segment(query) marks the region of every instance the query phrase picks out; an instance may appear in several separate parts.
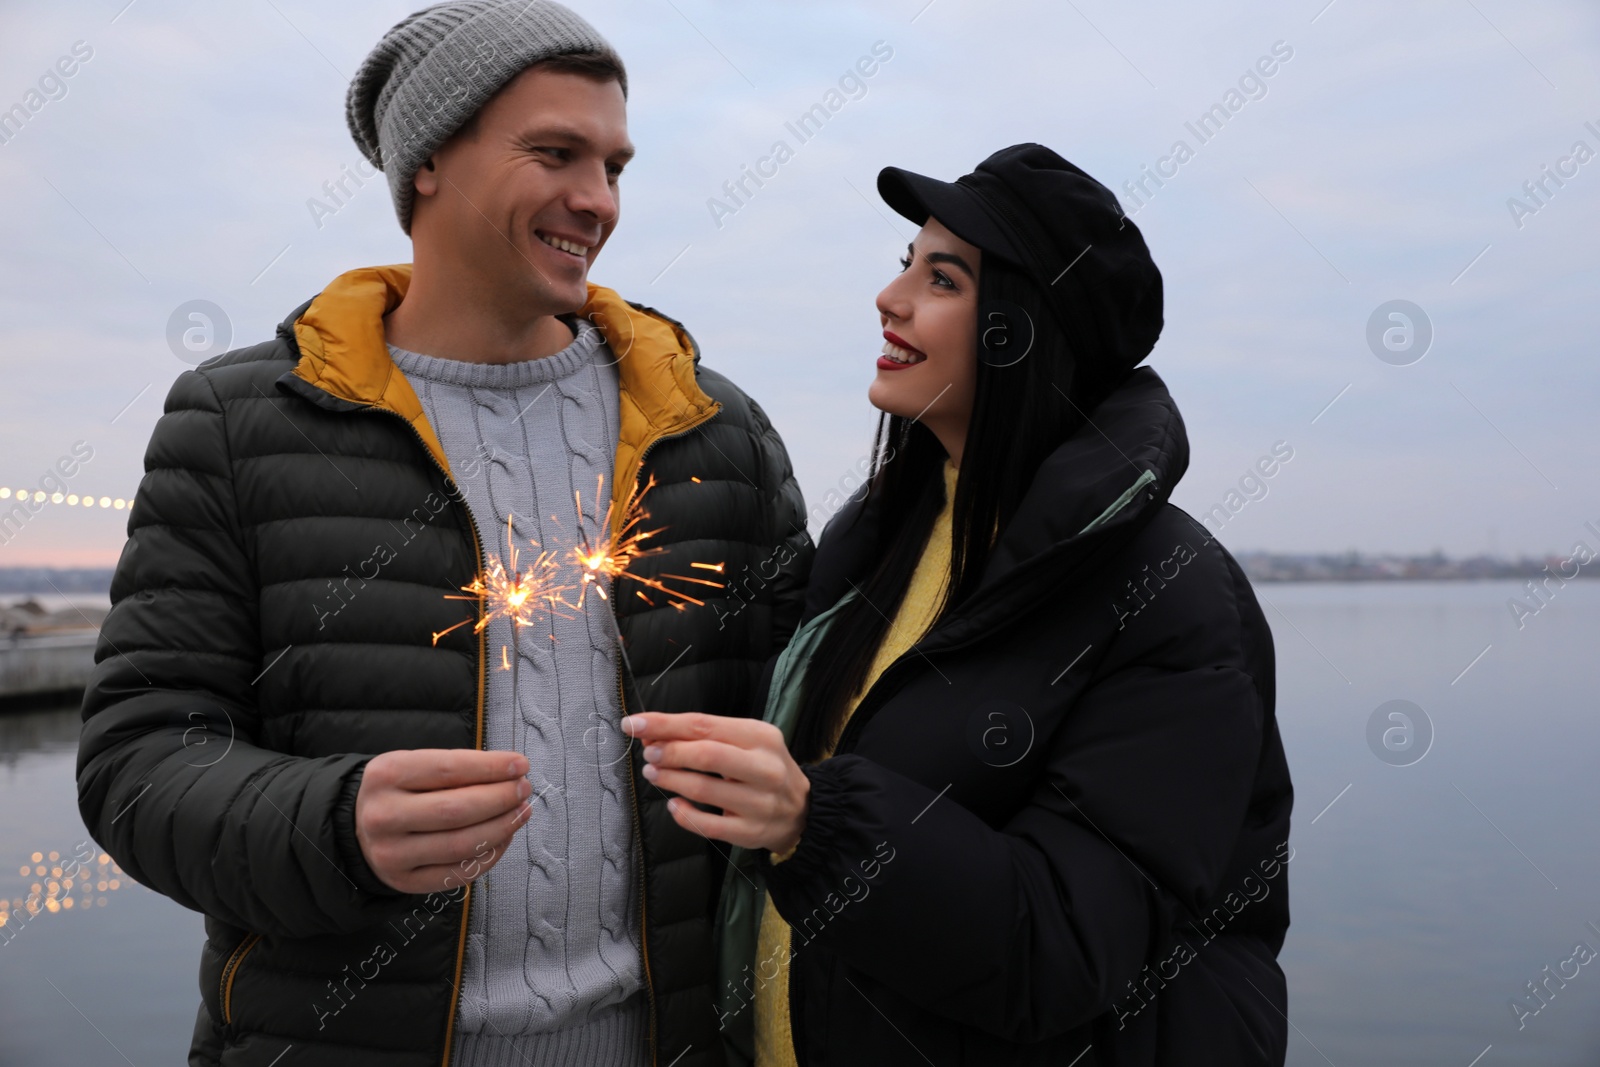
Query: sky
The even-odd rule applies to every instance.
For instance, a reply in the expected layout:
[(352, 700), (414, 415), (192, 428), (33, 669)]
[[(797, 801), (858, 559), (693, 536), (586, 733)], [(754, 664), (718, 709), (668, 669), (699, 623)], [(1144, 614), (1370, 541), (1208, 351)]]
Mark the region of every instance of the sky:
[[(1523, 7), (1506, 0), (1181, 3), (1176, 0), (899, 0), (752, 4), (721, 0), (586, 0), (572, 5), (615, 44), (630, 68), (629, 127), (640, 153), (623, 180), (623, 218), (590, 278), (685, 322), (711, 365), (756, 397), (785, 439), (808, 503), (845, 482), (868, 450), (877, 415), (864, 398), (882, 338), (874, 301), (916, 230), (876, 197), (876, 173), (891, 164), (952, 181), (997, 149), (1028, 140), (1048, 145), (1111, 187), (1146, 238), (1166, 284), (1166, 328), (1148, 361), (1170, 385), (1190, 432), (1192, 464), (1172, 499), (1196, 515), (1228, 501), (1263, 456), (1291, 453), (1219, 526), (1221, 541), (1236, 550), (1566, 554), (1600, 522), (1600, 376), (1593, 373), (1600, 257), (1600, 9), (1572, 0)], [(347, 80), (383, 32), (415, 8), (407, 1), (0, 0), (0, 109), (24, 108), (0, 136), (0, 490), (34, 489), (55, 469), (72, 495), (131, 499), (166, 391), (196, 358), (171, 325), (200, 300), (221, 311), (210, 343), (236, 348), (269, 339), (279, 321), (346, 269), (411, 259), (383, 180), (366, 168), (344, 124)], [(49, 504), (0, 545), (0, 565), (110, 566), (125, 540), (126, 510)], [(803, 144), (787, 127), (878, 50), (874, 74), (843, 85), (844, 104)], [(784, 139), (794, 154), (738, 204), (723, 190)], [(1194, 132), (1216, 104), (1227, 122)]]

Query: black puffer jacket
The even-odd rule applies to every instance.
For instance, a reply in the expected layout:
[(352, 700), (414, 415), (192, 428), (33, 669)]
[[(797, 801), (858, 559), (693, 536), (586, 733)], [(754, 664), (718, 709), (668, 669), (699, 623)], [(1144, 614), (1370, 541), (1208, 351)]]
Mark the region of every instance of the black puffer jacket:
[[(992, 555), (979, 591), (884, 672), (857, 707), (832, 758), (810, 767), (811, 805), (798, 852), (778, 866), (741, 852), (742, 871), (764, 882), (793, 933), (789, 988), (793, 1034), (802, 1067), (896, 1064), (1241, 1067), (1283, 1063), (1287, 1037), (1285, 981), (1275, 959), (1286, 930), (1291, 784), (1275, 721), (1273, 639), (1244, 574), (1205, 529), (1167, 500), (1189, 459), (1182, 421), (1160, 377), (1142, 368), (1098, 408), (1087, 426), (1049, 456)], [(778, 666), (768, 718), (793, 705), (805, 647), (867, 568), (874, 509), (857, 503), (833, 520), (820, 542), (803, 628)], [(774, 961), (755, 961), (755, 973), (725, 965), (720, 997), (728, 1034), (745, 1022), (751, 992)], [(727, 904), (751, 893), (742, 879), (727, 880), (724, 934), (750, 943), (751, 908)]]
[[(366, 759), (393, 748), (482, 747), (485, 654), (470, 625), (431, 639), (478, 609), (451, 598), (483, 566), (481, 540), (414, 394), (383, 348), (382, 317), (406, 292), (409, 266), (350, 271), (284, 321), (275, 340), (231, 353), (177, 379), (151, 441), (85, 703), (78, 771), (81, 814), (96, 840), (137, 880), (208, 916), (192, 1064), (430, 1067), (448, 1062), (470, 891), (414, 896), (391, 891), (367, 867), (354, 836), (353, 802)], [(797, 624), (811, 549), (787, 455), (760, 408), (726, 379), (700, 366), (693, 340), (673, 321), (593, 286), (585, 310), (619, 355), (623, 419), (616, 471), (623, 490), (656, 479), (647, 503), (666, 554), (641, 561), (651, 574), (684, 570), (689, 561), (724, 562), (733, 590), (681, 611), (627, 594), (612, 597), (632, 674), (624, 679), (627, 708), (748, 715), (762, 668)], [(713, 1067), (722, 1063), (711, 1002), (710, 911), (724, 861), (665, 812), (665, 797), (640, 777), (635, 750), (636, 839), (643, 855), (645, 956), (654, 1062)]]

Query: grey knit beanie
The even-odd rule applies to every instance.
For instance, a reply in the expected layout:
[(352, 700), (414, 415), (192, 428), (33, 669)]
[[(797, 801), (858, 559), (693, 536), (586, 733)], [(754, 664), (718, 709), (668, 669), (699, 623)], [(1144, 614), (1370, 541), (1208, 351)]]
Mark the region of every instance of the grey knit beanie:
[[(363, 62), (347, 92), (347, 123), (363, 155), (386, 175), (401, 226), (410, 235), (414, 195), (413, 179), (418, 169), (502, 87), (527, 67), (555, 56), (583, 52), (601, 53), (622, 62), (610, 44), (584, 19), (554, 0), (447, 0), (411, 14), (388, 31)], [(625, 97), (628, 89), (625, 72), (619, 80)]]

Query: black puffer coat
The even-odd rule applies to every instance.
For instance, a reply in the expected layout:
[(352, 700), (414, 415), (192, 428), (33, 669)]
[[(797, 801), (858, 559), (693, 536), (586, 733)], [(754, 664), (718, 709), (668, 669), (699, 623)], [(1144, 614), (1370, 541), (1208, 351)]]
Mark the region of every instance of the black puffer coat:
[[(480, 539), (416, 398), (383, 349), (382, 317), (406, 292), (409, 266), (350, 271), (284, 321), (274, 341), (230, 353), (178, 378), (151, 441), (86, 699), (78, 771), (81, 814), (94, 837), (136, 880), (207, 916), (192, 1064), (429, 1067), (448, 1062), (470, 891), (413, 896), (389, 890), (366, 865), (354, 836), (353, 802), (366, 759), (387, 749), (482, 746), (485, 649), (468, 625), (433, 643), (431, 635), (475, 614), (474, 605), (450, 599), (484, 564)], [(676, 322), (594, 286), (585, 310), (620, 356), (622, 416), (617, 475), (624, 490), (656, 479), (647, 503), (665, 555), (642, 561), (654, 573), (683, 571), (689, 561), (724, 562), (734, 590), (682, 611), (623, 593), (612, 597), (632, 674), (624, 678), (627, 708), (748, 715), (762, 667), (797, 624), (811, 548), (786, 453), (759, 407), (724, 378), (699, 366), (696, 346)], [(655, 1063), (715, 1067), (722, 1062), (711, 1004), (710, 912), (724, 862), (703, 840), (676, 827), (658, 790), (641, 779), (635, 750), (636, 839), (642, 852), (646, 976)]]
[[(896, 1064), (1247, 1067), (1284, 1062), (1286, 983), (1275, 959), (1286, 932), (1291, 784), (1275, 720), (1273, 639), (1244, 574), (1202, 526), (1167, 501), (1189, 458), (1182, 421), (1159, 376), (1139, 369), (1041, 466), (1017, 515), (1002, 533), (976, 594), (880, 675), (854, 713), (832, 757), (807, 769), (813, 792), (798, 852), (775, 867), (761, 854), (740, 853), (742, 871), (764, 884), (793, 932), (789, 990), (793, 1035), (802, 1067)], [(857, 502), (824, 531), (812, 577), (805, 625), (777, 667), (767, 716), (775, 721), (794, 705), (805, 647), (868, 568), (873, 508)], [(755, 961), (755, 972), (725, 965), (720, 1007), (729, 1035), (746, 1022), (750, 994), (775, 961)], [(728, 879), (724, 936), (752, 943), (748, 882)]]

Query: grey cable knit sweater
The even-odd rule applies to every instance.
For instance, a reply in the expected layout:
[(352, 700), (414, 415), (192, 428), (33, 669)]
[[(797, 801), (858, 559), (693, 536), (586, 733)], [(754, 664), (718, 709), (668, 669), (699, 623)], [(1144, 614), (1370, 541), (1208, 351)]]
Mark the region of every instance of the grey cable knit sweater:
[[(453, 1062), (465, 1066), (538, 1064), (543, 1067), (632, 1067), (648, 1063), (637, 892), (625, 750), (619, 730), (619, 639), (608, 603), (590, 595), (583, 612), (535, 612), (535, 626), (518, 627), (497, 618), (486, 633), (491, 663), (486, 696), (485, 747), (523, 752), (531, 763), (532, 815), (504, 858), (476, 883), (469, 925)], [(581, 527), (592, 537), (604, 527), (619, 425), (617, 376), (611, 351), (592, 324), (576, 318), (577, 337), (565, 350), (542, 359), (493, 366), (436, 358), (388, 346), (437, 432), (482, 538), (486, 557), (498, 556), (508, 568), (507, 516), (524, 568), (544, 549), (559, 552), (568, 582), (579, 573), (570, 556)]]

